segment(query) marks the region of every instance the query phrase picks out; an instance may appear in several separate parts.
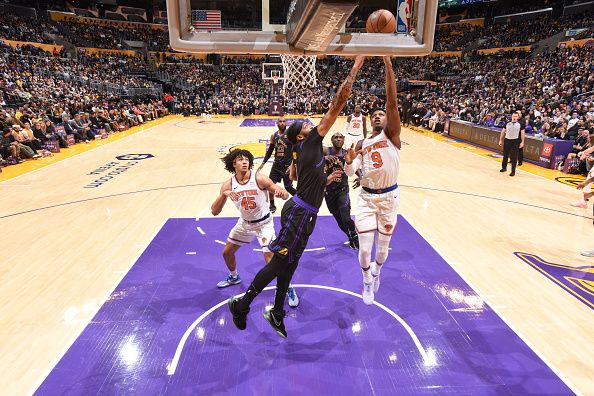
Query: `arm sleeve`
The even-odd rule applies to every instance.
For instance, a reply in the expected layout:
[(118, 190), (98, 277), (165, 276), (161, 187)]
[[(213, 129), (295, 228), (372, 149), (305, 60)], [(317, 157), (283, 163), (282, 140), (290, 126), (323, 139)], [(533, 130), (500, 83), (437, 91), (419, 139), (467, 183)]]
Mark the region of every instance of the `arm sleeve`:
[(345, 163), (345, 165), (344, 169), (347, 176), (352, 177), (360, 167), (362, 162), (361, 156), (357, 154), (357, 156), (350, 165)]
[(274, 142), (272, 139), (269, 145), (269, 146), (262, 163), (265, 164), (270, 158), (274, 150), (275, 146)]

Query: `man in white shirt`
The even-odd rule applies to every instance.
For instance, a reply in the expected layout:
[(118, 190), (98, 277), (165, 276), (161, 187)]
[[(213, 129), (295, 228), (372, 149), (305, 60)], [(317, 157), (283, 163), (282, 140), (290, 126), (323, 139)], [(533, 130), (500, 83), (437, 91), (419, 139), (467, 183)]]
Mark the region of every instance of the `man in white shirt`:
[(510, 176), (515, 176), (515, 171), (517, 163), (519, 149), (524, 147), (525, 137), (525, 131), (521, 129), (521, 125), (518, 121), (518, 113), (512, 113), (512, 121), (507, 123), (507, 125), (502, 130), (500, 137), (499, 146), (503, 146), (503, 156), (501, 172), (506, 172), (508, 160), (511, 158), (511, 166), (512, 168)]

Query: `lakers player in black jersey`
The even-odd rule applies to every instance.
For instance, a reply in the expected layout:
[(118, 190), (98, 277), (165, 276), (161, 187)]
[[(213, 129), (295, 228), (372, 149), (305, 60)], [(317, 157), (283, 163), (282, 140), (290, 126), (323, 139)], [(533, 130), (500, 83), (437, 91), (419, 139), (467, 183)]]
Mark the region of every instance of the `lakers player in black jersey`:
[(324, 148), (325, 162), (325, 171), (328, 176), (325, 197), (326, 205), (336, 220), (339, 227), (347, 236), (349, 240), (349, 246), (353, 249), (359, 249), (358, 237), (353, 219), (351, 219), (348, 177), (344, 172), (345, 156), (347, 152), (343, 147), (345, 138), (343, 134), (338, 132), (333, 135), (331, 140), (332, 146)]
[[(270, 173), (270, 179), (276, 184), (282, 180), (285, 188), (291, 195), (295, 195), (296, 191), (288, 175), (287, 171), (292, 161), (292, 145), (288, 140), (285, 132), (286, 128), (286, 121), (284, 117), (280, 117), (277, 122), (278, 131), (271, 135), (269, 147), (266, 153), (262, 163), (258, 169), (259, 173), (274, 152), (274, 161)], [(274, 202), (274, 195), (270, 193), (270, 209), (271, 213), (275, 213), (276, 209)]]
[(281, 217), (281, 228), (277, 238), (269, 243), (269, 249), (274, 255), (270, 262), (260, 270), (242, 298), (231, 298), (228, 303), (235, 325), (241, 330), (245, 330), (247, 317), (252, 301), (273, 279), (277, 278), (274, 307), (263, 315), (280, 337), (287, 337), (283, 319), (285, 314), (284, 305), (287, 289), (300, 258), (315, 227), (318, 210), (322, 203), (327, 180), (324, 168), (323, 139), (335, 122), (350, 95), (356, 76), (364, 61), (364, 56), (357, 56), (353, 68), (340, 87), (319, 125), (315, 127), (300, 121), (293, 123), (287, 130), (287, 137), (293, 145), (293, 162), (290, 168), (292, 179), (297, 180), (297, 193), (283, 205)]

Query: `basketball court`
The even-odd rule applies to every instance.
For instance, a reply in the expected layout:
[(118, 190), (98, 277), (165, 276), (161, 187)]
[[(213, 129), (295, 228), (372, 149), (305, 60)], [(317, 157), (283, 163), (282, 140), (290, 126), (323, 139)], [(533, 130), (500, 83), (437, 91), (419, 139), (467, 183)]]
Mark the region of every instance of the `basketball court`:
[[(591, 212), (568, 205), (579, 197), (575, 188), (536, 173), (529, 165), (519, 169), (515, 178), (499, 172), (499, 160), (403, 127), (400, 175), (401, 203), (398, 222), (374, 305), (367, 306), (361, 300), (361, 271), (356, 255), (325, 206), (293, 279), (302, 303), (285, 318), (288, 339), (279, 338), (261, 316), (273, 303), (274, 290), (267, 288), (253, 304), (246, 331), (240, 333), (233, 324), (225, 302), (232, 296), (242, 294), (264, 261), (256, 243), (238, 250), (238, 269), (245, 282), (220, 290), (215, 285), (228, 274), (220, 253), (238, 212), (228, 203), (219, 217), (212, 217), (210, 207), (229, 176), (219, 158), (237, 146), (252, 151), (259, 166), (276, 123), (275, 117), (169, 117), (137, 131), (59, 159), (41, 158), (33, 171), (0, 182), (3, 196), (0, 218), (4, 232), (0, 265), (0, 334), (2, 341), (0, 388), (7, 395), (36, 394), (159, 394), (176, 395), (213, 394), (270, 395), (303, 394), (388, 395), (399, 394), (466, 395), (485, 394), (592, 394), (594, 387), (592, 355), (594, 348), (594, 264), (579, 251), (594, 248), (594, 231)], [(431, 47), (434, 27), (418, 22), (406, 38), (396, 35), (390, 45), (421, 55)], [(220, 45), (225, 34), (185, 32), (180, 27), (179, 46)], [(263, 25), (265, 37), (287, 47), (287, 37)], [(355, 51), (371, 39), (337, 36), (332, 40), (352, 40)], [(424, 1), (425, 17), (434, 19), (436, 1)], [(181, 0), (169, 19), (175, 23), (187, 1)], [(266, 51), (260, 35), (247, 45)], [(331, 130), (343, 132), (346, 118), (340, 117)], [(263, 75), (279, 86), (279, 74)], [(355, 203), (360, 190), (351, 190), (351, 201)], [(253, 53), (242, 47), (236, 47), (237, 53)], [(306, 119), (317, 126), (319, 116)], [(290, 54), (294, 47), (276, 52)]]
[[(8, 394), (89, 394), (304, 393), (395, 394), (587, 393), (594, 387), (590, 351), (594, 343), (592, 315), (592, 263), (577, 252), (591, 246), (593, 229), (589, 212), (568, 206), (577, 196), (571, 187), (521, 170), (515, 179), (499, 172), (495, 161), (405, 129), (401, 178), (402, 209), (376, 305), (366, 307), (360, 299), (360, 269), (355, 255), (323, 204), (320, 221), (295, 276), (302, 303), (287, 319), (288, 340), (277, 337), (260, 315), (273, 300), (273, 291), (265, 291), (255, 304), (245, 332), (236, 331), (223, 303), (232, 295), (244, 292), (247, 283), (220, 290), (214, 285), (227, 274), (219, 252), (237, 213), (228, 204), (219, 218), (210, 217), (209, 208), (227, 174), (219, 161), (220, 152), (235, 146), (247, 147), (261, 157), (272, 127), (247, 125), (271, 123), (275, 119), (213, 118), (173, 118), (164, 123), (2, 183), (4, 203), (1, 215), (4, 230), (11, 230), (2, 245), (2, 386)], [(250, 279), (263, 263), (255, 245), (239, 250), (238, 263), (243, 279)], [(345, 120), (339, 119), (333, 129), (340, 130)]]

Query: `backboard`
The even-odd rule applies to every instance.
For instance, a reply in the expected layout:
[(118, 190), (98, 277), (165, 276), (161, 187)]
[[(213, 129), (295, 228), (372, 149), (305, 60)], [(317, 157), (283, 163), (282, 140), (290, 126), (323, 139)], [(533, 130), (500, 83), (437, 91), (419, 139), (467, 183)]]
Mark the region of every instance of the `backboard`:
[[(372, 56), (424, 56), (432, 51), (438, 0), (394, 0), (398, 30), (395, 34), (374, 34), (349, 31), (345, 31), (344, 24), (351, 11), (346, 3), (355, 4), (350, 8), (357, 7), (357, 0), (293, 0), (289, 8), (288, 24), (271, 23), (270, 12), (272, 0), (262, 0), (262, 25), (260, 30), (218, 30), (198, 29), (193, 26), (191, 0), (167, 0), (167, 11), (171, 46), (175, 51), (201, 53), (245, 54), (339, 55), (344, 56), (352, 56), (360, 54)], [(295, 24), (307, 25), (304, 28), (317, 29), (313, 35), (329, 33), (331, 36), (323, 46), (309, 46), (291, 45), (288, 39), (296, 30)], [(291, 19), (291, 12), (295, 13)]]

